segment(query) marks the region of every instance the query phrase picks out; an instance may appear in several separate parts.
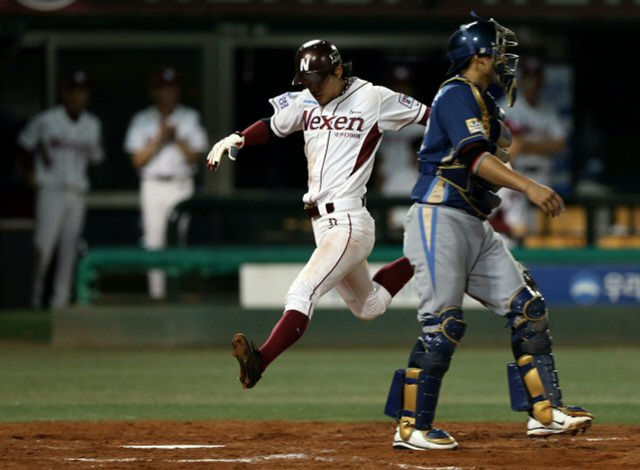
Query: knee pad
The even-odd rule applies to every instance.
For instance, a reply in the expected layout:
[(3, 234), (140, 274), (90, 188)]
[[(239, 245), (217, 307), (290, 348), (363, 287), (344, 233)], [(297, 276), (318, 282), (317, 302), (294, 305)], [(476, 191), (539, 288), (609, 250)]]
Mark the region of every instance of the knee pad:
[(433, 422), (441, 383), (441, 379), (426, 374), (421, 368), (409, 368), (396, 370), (392, 382), (385, 408), (385, 414), (399, 421), (400, 432), (404, 439), (408, 439), (411, 433), (415, 429), (425, 430), (430, 428)]
[(429, 318), (424, 322), (423, 333), (419, 339), (422, 344), (422, 350), (415, 347), (409, 363), (424, 370), (430, 375), (441, 378), (447, 371), (456, 348), (464, 334), (466, 329), (466, 324), (463, 319), (463, 313), (460, 309), (448, 308)]
[(516, 359), (525, 354), (550, 354), (552, 346), (551, 339), (548, 329), (548, 311), (544, 299), (540, 293), (525, 284), (512, 298), (507, 316), (511, 327), (513, 352)]
[(548, 328), (548, 312), (542, 295), (534, 288), (534, 283), (525, 286), (512, 297), (508, 316), (512, 335), (512, 349), (516, 362), (508, 365), (508, 372), (512, 409), (531, 412), (536, 419), (547, 426), (552, 420), (552, 407), (562, 406), (561, 393), (553, 356), (551, 338)]

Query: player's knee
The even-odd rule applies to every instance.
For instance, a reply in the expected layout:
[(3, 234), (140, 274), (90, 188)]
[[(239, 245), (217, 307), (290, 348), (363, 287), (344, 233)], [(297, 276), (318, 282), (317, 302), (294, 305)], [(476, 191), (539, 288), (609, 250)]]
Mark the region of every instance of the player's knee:
[(355, 302), (349, 303), (349, 306), (353, 314), (358, 318), (365, 321), (370, 321), (384, 314), (392, 299), (390, 294), (382, 286), (376, 286), (376, 288), (372, 290), (362, 304)]
[(516, 359), (525, 354), (537, 355), (542, 354), (550, 354), (552, 347), (551, 337), (548, 328), (548, 311), (544, 299), (540, 293), (527, 284), (513, 296), (507, 316), (511, 327), (513, 350)]
[(295, 310), (303, 313), (306, 315), (311, 316), (314, 308), (314, 304), (309, 298), (299, 294), (295, 292), (289, 292), (286, 297), (285, 302), (285, 310)]
[(460, 309), (454, 308), (449, 308), (443, 310), (438, 314), (431, 317), (425, 321), (424, 332), (419, 339), (423, 348), (415, 348), (411, 358), (411, 362), (436, 377), (441, 377), (446, 373), (449, 368), (451, 360), (457, 346), (461, 340), (466, 330), (466, 323), (463, 319), (463, 313)]

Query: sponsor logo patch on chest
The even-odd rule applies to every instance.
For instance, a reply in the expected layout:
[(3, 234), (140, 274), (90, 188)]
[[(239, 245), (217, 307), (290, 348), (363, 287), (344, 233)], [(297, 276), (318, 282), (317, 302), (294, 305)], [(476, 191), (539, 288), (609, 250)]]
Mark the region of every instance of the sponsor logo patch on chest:
[(338, 115), (314, 115), (315, 109), (309, 111), (305, 110), (303, 113), (303, 127), (305, 131), (310, 130), (325, 130), (334, 131), (338, 130), (357, 131), (362, 131), (366, 122), (362, 117)]

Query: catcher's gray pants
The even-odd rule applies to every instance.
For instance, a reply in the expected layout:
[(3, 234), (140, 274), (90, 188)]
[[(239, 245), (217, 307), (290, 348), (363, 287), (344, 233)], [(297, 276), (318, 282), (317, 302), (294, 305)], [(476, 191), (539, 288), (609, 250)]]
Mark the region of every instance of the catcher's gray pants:
[(500, 235), (495, 232), (488, 221), (483, 221), (463, 211), (445, 206), (414, 204), (409, 211), (405, 220), (404, 254), (415, 267), (415, 284), (419, 297), (418, 315), (420, 322), (447, 307), (462, 308), (463, 296), (465, 292), (482, 303), (497, 315), (504, 315), (508, 312), (511, 298), (525, 283), (520, 267), (511, 254)]

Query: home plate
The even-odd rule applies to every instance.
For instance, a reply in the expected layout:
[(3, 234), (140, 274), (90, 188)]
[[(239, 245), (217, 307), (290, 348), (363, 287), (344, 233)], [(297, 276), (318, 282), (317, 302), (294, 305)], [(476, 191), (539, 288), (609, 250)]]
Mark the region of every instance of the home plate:
[(220, 448), (227, 447), (224, 445), (219, 445), (209, 444), (205, 445), (189, 444), (183, 445), (173, 444), (168, 445), (125, 445), (121, 446), (122, 448), (139, 449), (201, 449)]

